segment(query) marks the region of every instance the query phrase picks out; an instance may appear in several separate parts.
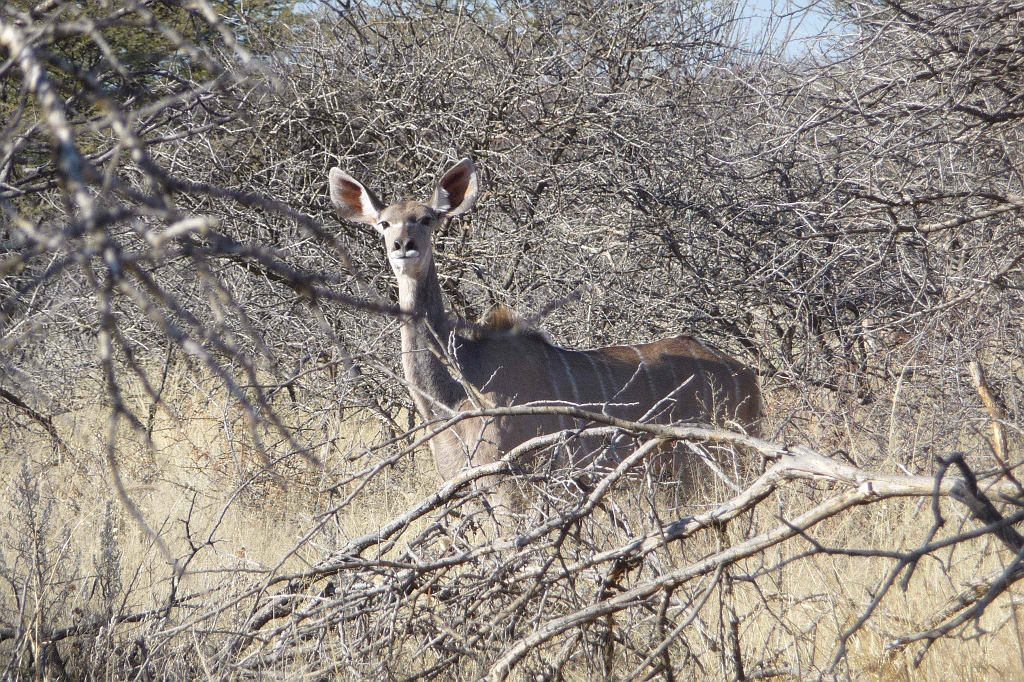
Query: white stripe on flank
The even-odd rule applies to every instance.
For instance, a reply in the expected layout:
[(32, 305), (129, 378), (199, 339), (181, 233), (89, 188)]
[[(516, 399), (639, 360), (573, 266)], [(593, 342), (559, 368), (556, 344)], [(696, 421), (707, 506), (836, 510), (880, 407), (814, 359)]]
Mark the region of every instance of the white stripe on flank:
[(561, 360), (566, 372), (566, 375), (572, 387), (576, 404), (579, 405), (581, 400), (577, 384), (567, 359), (564, 353), (560, 352), (556, 349), (551, 349), (556, 352)]
[(675, 368), (675, 362), (668, 362), (664, 364), (668, 367), (668, 368), (672, 376), (673, 384), (673, 390), (677, 390), (683, 384), (680, 381), (678, 374)]
[(699, 358), (693, 355), (693, 359), (696, 364), (701, 376), (704, 398), (704, 407), (705, 413), (701, 417), (706, 417), (708, 421), (713, 421), (714, 397), (710, 382), (709, 374), (705, 368), (705, 363)]
[(582, 353), (587, 357), (598, 380), (600, 385), (602, 402), (606, 406), (609, 399), (605, 381), (601, 374), (601, 371), (591, 353), (587, 352)]
[(735, 408), (732, 408), (733, 414), (729, 415), (729, 418), (733, 419), (737, 419), (736, 413), (742, 403), (741, 398), (741, 391), (737, 371), (733, 371), (731, 375), (732, 377), (734, 389), (733, 400), (732, 402), (735, 404)]
[[(721, 351), (714, 347), (699, 340), (697, 340), (700, 345), (716, 356), (730, 374), (733, 384), (734, 390), (732, 402), (736, 404), (737, 411), (741, 400), (741, 391), (738, 376), (738, 372), (732, 367), (728, 357)], [(737, 415), (733, 414), (728, 417), (735, 419)]]
[[(546, 344), (541, 345), (544, 355), (549, 378), (557, 401), (561, 404), (565, 402), (560, 393), (554, 370), (550, 358), (550, 352), (558, 352)], [(568, 429), (565, 415), (559, 414), (558, 419), (560, 429), (564, 431)]]
[(602, 376), (601, 371), (606, 372), (608, 381), (606, 385), (603, 381), (602, 384), (607, 386), (610, 394), (606, 399), (607, 402), (615, 401), (622, 389), (616, 389), (616, 377), (609, 364), (603, 361), (598, 362), (596, 360), (598, 367), (598, 374), (600, 378)]
[(630, 348), (635, 351), (640, 360), (640, 366), (643, 370), (650, 390), (650, 395), (653, 401), (657, 399), (657, 392), (650, 374), (650, 372), (643, 354), (637, 346), (632, 346), (631, 344)]
[(678, 395), (684, 382), (680, 382), (678, 374), (676, 370), (674, 360), (664, 363), (668, 368), (672, 376), (672, 389), (671, 393), (673, 405), (669, 412), (670, 416), (670, 421), (677, 419), (676, 412), (677, 408), (680, 407), (680, 402), (678, 399)]

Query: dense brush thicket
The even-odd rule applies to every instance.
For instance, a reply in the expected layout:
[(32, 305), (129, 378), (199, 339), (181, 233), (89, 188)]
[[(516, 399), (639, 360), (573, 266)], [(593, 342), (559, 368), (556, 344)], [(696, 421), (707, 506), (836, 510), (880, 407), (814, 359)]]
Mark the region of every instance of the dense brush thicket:
[[(1015, 621), (985, 608), (1019, 578), (1024, 540), (1013, 531), (1021, 412), (1024, 395), (1024, 5), (1010, 0), (838, 0), (815, 8), (830, 33), (812, 44), (778, 41), (767, 25), (743, 21), (744, 3), (675, 1), (351, 2), (14, 2), (0, 8), (0, 457), (13, 506), (0, 546), (0, 662), (5, 678), (234, 679), (263, 673), (377, 679), (559, 678), (652, 679), (885, 675), (921, 664), (933, 643), (957, 637), (971, 621), (1000, 637)], [(530, 509), (492, 526), (491, 507), (450, 487), (437, 499), (429, 463), (417, 460), (400, 367), (391, 274), (374, 231), (338, 221), (327, 198), (327, 170), (337, 164), (389, 201), (427, 198), (439, 173), (467, 155), (481, 168), (484, 186), (477, 210), (434, 236), (441, 284), (456, 315), (473, 322), (499, 303), (536, 322), (560, 345), (582, 348), (689, 333), (710, 340), (759, 370), (768, 406), (767, 437), (808, 446), (799, 451), (703, 432), (674, 433), (699, 451), (708, 439), (746, 444), (745, 463), (710, 476), (723, 482), (688, 506), (641, 475), (612, 498), (571, 478), (526, 482)], [(266, 564), (215, 552), (217, 531), (231, 506), (265, 507), (296, 488), (304, 499), (295, 547)], [(942, 556), (936, 579), (948, 593), (870, 630), (889, 649), (870, 664), (850, 655), (851, 642), (884, 617), (877, 608), (901, 579), (905, 600), (921, 558)], [(169, 461), (189, 478), (171, 482), (192, 504), (157, 518), (145, 496), (171, 478)], [(818, 562), (832, 575), (866, 575), (864, 591), (829, 603), (848, 578), (797, 579), (782, 568)], [(392, 477), (418, 481), (419, 506), (389, 500)], [(892, 497), (921, 498), (878, 517), (854, 509)], [(117, 525), (131, 529), (143, 550), (129, 562)], [(84, 545), (61, 527), (69, 518), (97, 533)], [(200, 531), (198, 499), (225, 510)], [(910, 528), (895, 547), (878, 525)], [(999, 491), (999, 512), (972, 481)], [(973, 539), (981, 523), (1003, 544)], [(94, 499), (67, 493), (86, 478)], [(814, 627), (840, 606), (849, 618)], [(966, 501), (975, 521), (940, 496)]]

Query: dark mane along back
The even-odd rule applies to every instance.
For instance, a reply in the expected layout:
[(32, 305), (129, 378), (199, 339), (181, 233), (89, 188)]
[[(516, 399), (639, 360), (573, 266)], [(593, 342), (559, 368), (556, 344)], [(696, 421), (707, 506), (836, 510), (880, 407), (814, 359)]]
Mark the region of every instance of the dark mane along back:
[(488, 310), (483, 319), (483, 325), (486, 329), (496, 331), (518, 331), (516, 328), (519, 322), (512, 310), (504, 306), (495, 306)]
[(488, 310), (485, 314), (480, 324), (471, 335), (474, 340), (481, 340), (490, 336), (508, 334), (531, 338), (549, 345), (551, 341), (544, 332), (527, 326), (512, 310), (505, 306), (497, 305)]

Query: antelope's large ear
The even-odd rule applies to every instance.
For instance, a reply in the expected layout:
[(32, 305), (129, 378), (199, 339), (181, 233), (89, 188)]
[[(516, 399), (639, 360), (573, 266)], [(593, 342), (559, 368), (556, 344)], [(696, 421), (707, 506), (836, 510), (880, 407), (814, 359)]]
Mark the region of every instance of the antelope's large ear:
[(362, 184), (335, 166), (329, 170), (329, 187), (330, 197), (333, 205), (343, 219), (370, 224), (376, 226), (381, 212), (384, 207), (380, 200)]
[(474, 205), (478, 195), (479, 187), (479, 179), (477, 171), (473, 163), (469, 158), (465, 158), (448, 171), (440, 180), (431, 200), (431, 207), (446, 216), (455, 216), (469, 211)]

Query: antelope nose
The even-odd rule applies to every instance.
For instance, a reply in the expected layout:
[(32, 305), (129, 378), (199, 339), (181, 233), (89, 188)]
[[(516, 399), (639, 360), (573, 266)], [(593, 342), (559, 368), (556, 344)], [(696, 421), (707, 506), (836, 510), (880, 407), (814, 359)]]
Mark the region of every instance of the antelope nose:
[(404, 255), (417, 250), (414, 240), (411, 238), (401, 238), (394, 241), (394, 250), (399, 252)]

